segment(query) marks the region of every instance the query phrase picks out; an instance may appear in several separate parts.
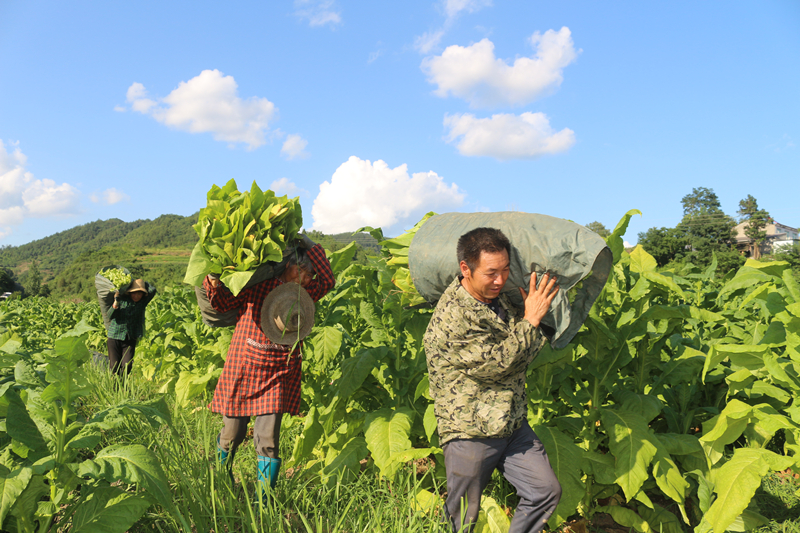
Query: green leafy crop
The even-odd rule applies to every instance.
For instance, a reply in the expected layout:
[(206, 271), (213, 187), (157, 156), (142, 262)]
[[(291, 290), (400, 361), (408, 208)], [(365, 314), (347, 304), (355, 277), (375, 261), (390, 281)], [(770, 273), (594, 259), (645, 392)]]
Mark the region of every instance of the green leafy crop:
[(219, 274), (222, 282), (236, 295), (243, 289), (257, 268), (262, 264), (281, 261), (287, 244), (295, 236), (302, 225), (302, 216), (299, 198), (290, 199), (286, 196), (278, 197), (270, 190), (262, 191), (254, 181), (250, 191), (238, 192), (235, 180), (231, 180), (223, 187), (213, 186), (207, 195), (207, 206), (200, 210), (198, 223), (193, 226), (200, 238), (192, 253), (184, 282), (197, 286), (201, 285), (204, 277), (210, 273)]
[(378, 240), (382, 248), (382, 255), (385, 260), (387, 269), (392, 275), (392, 283), (400, 292), (400, 304), (405, 305), (417, 305), (425, 303), (425, 299), (421, 296), (414, 285), (409, 268), (408, 256), (411, 243), (417, 232), (429, 218), (437, 214), (429, 211), (415, 226), (396, 238), (385, 239), (380, 228), (376, 229), (369, 227), (362, 228), (357, 231), (368, 231), (374, 238)]
[(127, 273), (121, 269), (115, 268), (111, 268), (103, 271), (102, 274), (105, 277), (113, 284), (115, 289), (119, 290), (123, 287), (131, 283), (131, 275)]

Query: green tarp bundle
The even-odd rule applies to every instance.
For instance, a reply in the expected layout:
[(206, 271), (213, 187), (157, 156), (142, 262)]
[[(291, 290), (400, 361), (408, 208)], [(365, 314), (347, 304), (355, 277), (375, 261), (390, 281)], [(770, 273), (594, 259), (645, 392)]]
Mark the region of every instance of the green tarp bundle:
[[(555, 350), (565, 347), (579, 330), (606, 282), (613, 264), (612, 252), (600, 236), (577, 223), (545, 215), (514, 212), (494, 213), (448, 213), (432, 217), (416, 232), (409, 249), (409, 268), (415, 288), (428, 302), (435, 304), (452, 281), (460, 272), (456, 254), (456, 244), (461, 235), (480, 226), (501, 229), (511, 242), (511, 273), (503, 291), (515, 305), (524, 306), (518, 287), (528, 290), (531, 272), (536, 272), (538, 280), (546, 271), (555, 274), (561, 289), (542, 323), (555, 331), (550, 343)], [(568, 292), (582, 281), (571, 304)]]

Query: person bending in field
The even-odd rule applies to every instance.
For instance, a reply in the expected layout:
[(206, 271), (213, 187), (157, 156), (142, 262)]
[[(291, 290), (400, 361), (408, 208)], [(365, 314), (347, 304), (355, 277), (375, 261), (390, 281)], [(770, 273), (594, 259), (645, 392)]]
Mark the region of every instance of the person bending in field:
[(424, 337), (430, 384), (441, 443), (444, 453), (448, 495), (444, 509), (454, 531), (472, 531), (477, 520), (482, 493), (496, 468), (514, 486), (520, 499), (509, 530), (513, 533), (541, 531), (559, 502), (561, 489), (542, 444), (527, 422), (526, 370), (546, 341), (540, 325), (558, 290), (555, 278), (545, 274), (536, 288), (536, 273), (531, 274), (529, 293), (520, 288), (525, 309), (516, 309), (501, 292), (510, 274), (510, 243), (501, 231), (493, 228), (478, 228), (461, 236), (457, 244), (457, 256), (461, 272), (444, 292), (435, 309)]
[(280, 467), (279, 442), (281, 420), (284, 413), (298, 415), (301, 395), (302, 342), (298, 343), (290, 356), (291, 346), (275, 343), (268, 339), (260, 327), (262, 304), (269, 293), (284, 283), (298, 282), (316, 302), (334, 287), (335, 279), (323, 248), (304, 235), (296, 253), (279, 277), (269, 279), (244, 290), (235, 297), (215, 276), (209, 275), (203, 281), (211, 307), (221, 312), (237, 310), (237, 321), (222, 373), (215, 390), (210, 410), (223, 415), (223, 427), (218, 437), (218, 456), (220, 464), (230, 471), (235, 452), (244, 439), (251, 417), (255, 417), (253, 437), (257, 458), (258, 495), (266, 503), (267, 493), (265, 485), (275, 488)]
[(109, 356), (109, 365), (112, 372), (118, 376), (124, 376), (131, 372), (137, 341), (144, 335), (145, 313), (146, 307), (154, 297), (157, 291), (155, 287), (141, 279), (136, 279), (131, 284), (128, 290), (121, 295), (118, 291), (114, 296), (114, 302), (110, 311), (107, 345)]

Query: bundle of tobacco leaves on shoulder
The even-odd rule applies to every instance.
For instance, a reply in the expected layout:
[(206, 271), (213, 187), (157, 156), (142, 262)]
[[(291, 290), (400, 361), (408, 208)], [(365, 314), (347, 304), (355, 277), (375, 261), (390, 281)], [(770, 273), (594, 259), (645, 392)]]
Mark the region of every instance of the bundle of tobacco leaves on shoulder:
[(130, 274), (121, 268), (115, 268), (112, 267), (101, 270), (100, 274), (111, 282), (117, 291), (131, 283), (132, 279)]
[(227, 286), (235, 296), (244, 288), (259, 266), (271, 262), (281, 262), (288, 243), (295, 238), (302, 225), (302, 213), (298, 198), (278, 197), (270, 190), (262, 191), (254, 181), (249, 191), (239, 192), (235, 180), (231, 180), (223, 187), (213, 186), (207, 195), (207, 206), (200, 210), (198, 222), (193, 226), (200, 237), (192, 252), (184, 282), (196, 286), (202, 285), (203, 278), (209, 273), (218, 274), (221, 282)]

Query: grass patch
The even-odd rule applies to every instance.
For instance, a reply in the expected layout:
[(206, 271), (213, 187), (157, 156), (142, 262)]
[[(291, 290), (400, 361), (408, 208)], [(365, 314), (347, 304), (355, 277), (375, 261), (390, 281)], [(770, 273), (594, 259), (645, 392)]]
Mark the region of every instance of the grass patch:
[[(370, 467), (352, 483), (321, 483), (318, 475), (300, 470), (287, 477), (283, 471), (270, 503), (264, 507), (255, 499), (256, 461), (252, 440), (248, 437), (238, 451), (233, 466), (233, 482), (216, 464), (216, 437), (222, 425), (221, 416), (212, 413), (200, 402), (193, 407), (183, 409), (174, 405), (174, 397), (167, 395), (165, 399), (171, 410), (171, 427), (155, 430), (142, 421), (132, 417), (123, 428), (107, 433), (101, 446), (118, 443), (141, 444), (154, 451), (159, 458), (173, 492), (175, 509), (172, 513), (153, 505), (129, 532), (176, 532), (185, 530), (182, 524), (189, 524), (193, 531), (234, 532), (308, 532), (321, 533), (354, 532), (410, 532), (443, 533), (450, 531), (442, 521), (438, 510), (428, 514), (414, 509), (413, 496), (421, 487), (443, 490), (430, 472), (420, 475), (412, 465), (404, 469), (392, 483), (382, 479)], [(113, 405), (136, 401), (147, 401), (160, 397), (154, 383), (145, 380), (135, 373), (122, 383), (102, 368), (95, 368), (90, 375), (96, 391), (80, 409), (86, 415)], [(281, 455), (288, 459), (301, 424), (291, 424), (281, 436)]]

